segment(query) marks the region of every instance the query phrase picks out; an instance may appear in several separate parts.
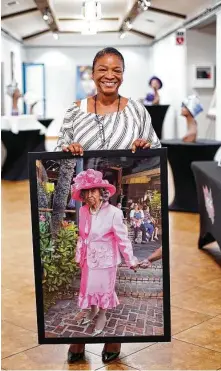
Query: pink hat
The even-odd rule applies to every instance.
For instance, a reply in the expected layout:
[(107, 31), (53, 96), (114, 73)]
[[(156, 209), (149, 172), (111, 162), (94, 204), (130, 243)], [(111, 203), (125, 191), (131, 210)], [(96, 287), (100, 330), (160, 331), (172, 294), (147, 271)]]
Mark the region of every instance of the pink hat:
[(96, 171), (93, 169), (88, 169), (88, 170), (80, 172), (76, 177), (75, 179), (75, 183), (72, 187), (72, 198), (78, 201), (83, 201), (81, 197), (81, 191), (83, 190), (95, 188), (104, 188), (110, 192), (110, 197), (114, 195), (116, 191), (116, 190), (115, 186), (110, 184), (107, 180), (102, 179), (103, 175), (100, 171)]

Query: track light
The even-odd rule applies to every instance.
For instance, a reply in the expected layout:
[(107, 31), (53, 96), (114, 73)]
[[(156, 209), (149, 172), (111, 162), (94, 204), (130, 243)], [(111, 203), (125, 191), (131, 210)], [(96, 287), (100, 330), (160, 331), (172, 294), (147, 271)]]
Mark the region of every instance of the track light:
[(59, 38), (59, 36), (57, 32), (53, 32), (53, 36), (55, 40), (58, 40)]
[(138, 6), (141, 11), (145, 11), (147, 10), (150, 5), (151, 7), (151, 1), (145, 0), (138, 0)]
[(125, 22), (125, 28), (128, 30), (132, 29), (133, 26), (131, 22), (129, 20)]
[(49, 12), (46, 10), (43, 14), (43, 19), (46, 21), (50, 20), (49, 19)]
[(126, 36), (126, 32), (121, 32), (120, 37), (119, 35), (120, 39), (124, 39)]
[(102, 15), (101, 10), (101, 5), (100, 1), (90, 0), (85, 0), (82, 7), (82, 12), (84, 19), (89, 20), (87, 21), (97, 20), (101, 19)]

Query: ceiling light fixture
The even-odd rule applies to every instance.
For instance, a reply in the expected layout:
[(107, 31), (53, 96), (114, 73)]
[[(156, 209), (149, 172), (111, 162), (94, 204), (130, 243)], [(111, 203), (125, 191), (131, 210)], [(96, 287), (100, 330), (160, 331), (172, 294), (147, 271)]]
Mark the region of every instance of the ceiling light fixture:
[(141, 11), (145, 11), (147, 10), (150, 5), (151, 7), (151, 1), (145, 0), (138, 0), (138, 6)]
[(12, 6), (19, 5), (19, 1), (8, 1), (5, 5), (9, 7)]
[(81, 34), (84, 35), (93, 35), (97, 34), (97, 26), (96, 22), (92, 21), (94, 22), (89, 21), (91, 22), (86, 22), (85, 26), (82, 31)]
[(49, 12), (46, 10), (43, 14), (43, 19), (46, 21), (50, 20), (49, 19)]
[(84, 19), (89, 20), (87, 21), (97, 20), (101, 19), (102, 15), (101, 10), (101, 5), (100, 1), (90, 0), (85, 0), (82, 7), (82, 12)]
[(124, 39), (125, 38), (127, 33), (126, 32), (122, 32), (119, 37), (121, 38), (119, 39)]
[(132, 29), (133, 26), (131, 22), (129, 21), (131, 20), (127, 20), (125, 23), (125, 26), (127, 29), (128, 30)]
[(53, 36), (55, 40), (58, 40), (59, 38), (59, 36), (57, 32), (53, 32)]

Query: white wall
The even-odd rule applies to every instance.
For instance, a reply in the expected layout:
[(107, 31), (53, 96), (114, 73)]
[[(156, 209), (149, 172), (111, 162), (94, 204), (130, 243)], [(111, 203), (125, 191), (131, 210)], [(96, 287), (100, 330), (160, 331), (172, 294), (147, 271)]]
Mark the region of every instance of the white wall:
[(172, 34), (153, 45), (151, 49), (152, 55), (152, 73), (161, 78), (164, 84), (162, 90), (160, 90), (161, 104), (169, 104), (170, 106), (164, 121), (163, 132), (163, 137), (167, 139), (183, 136), (186, 130), (185, 121), (180, 115), (181, 100), (186, 96), (186, 45), (176, 45), (175, 40), (175, 34)]
[[(6, 86), (11, 83), (11, 65), (10, 54), (12, 50), (15, 56), (14, 60), (15, 66), (15, 78), (21, 91), (23, 91), (22, 76), (22, 63), (25, 57), (25, 52), (23, 47), (20, 43), (15, 41), (7, 36), (2, 35), (1, 40), (1, 60), (4, 64), (4, 78), (5, 90), (6, 92)], [(5, 115), (10, 115), (12, 106), (12, 99), (5, 93), (4, 100), (5, 111)], [(20, 98), (19, 107), (20, 112), (23, 112), (23, 103)]]
[(192, 78), (192, 66), (199, 64), (203, 65), (208, 63), (216, 65), (216, 35), (212, 35), (205, 33), (200, 32), (196, 30), (188, 30), (187, 33), (187, 94), (197, 94), (199, 97), (204, 108), (204, 111), (197, 116), (196, 119), (198, 123), (198, 138), (205, 138), (210, 131), (208, 129), (210, 122), (206, 116), (211, 103), (212, 97), (214, 93), (214, 88), (201, 88), (195, 89)]
[[(72, 102), (75, 101), (76, 93), (75, 84), (76, 86), (76, 65), (91, 65), (95, 54), (102, 48), (90, 47), (81, 48), (75, 47), (66, 48), (68, 47), (53, 48), (50, 47), (46, 48), (26, 48), (26, 61), (36, 63), (44, 63), (46, 70), (46, 116), (55, 118), (54, 122), (50, 127), (47, 134), (49, 136), (56, 136), (61, 125), (65, 111)], [(149, 47), (122, 47), (117, 49), (122, 52), (125, 59), (126, 67), (123, 84), (120, 90), (121, 95), (137, 99), (142, 98), (147, 94), (148, 88), (148, 81), (150, 76)]]
[(221, 13), (220, 11), (217, 15), (217, 29), (216, 27), (217, 33), (217, 47), (216, 68), (216, 117), (216, 129), (215, 133), (216, 137), (217, 140), (221, 140), (221, 46), (220, 48), (221, 42)]

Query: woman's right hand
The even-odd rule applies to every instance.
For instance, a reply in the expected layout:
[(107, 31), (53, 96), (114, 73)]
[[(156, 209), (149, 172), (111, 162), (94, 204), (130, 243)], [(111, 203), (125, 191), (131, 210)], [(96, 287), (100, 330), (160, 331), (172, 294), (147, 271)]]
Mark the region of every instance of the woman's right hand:
[(78, 155), (83, 156), (84, 151), (81, 145), (82, 144), (77, 143), (73, 143), (67, 146), (63, 146), (62, 150), (65, 152), (70, 152), (74, 155)]

